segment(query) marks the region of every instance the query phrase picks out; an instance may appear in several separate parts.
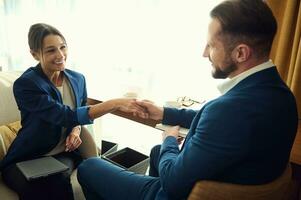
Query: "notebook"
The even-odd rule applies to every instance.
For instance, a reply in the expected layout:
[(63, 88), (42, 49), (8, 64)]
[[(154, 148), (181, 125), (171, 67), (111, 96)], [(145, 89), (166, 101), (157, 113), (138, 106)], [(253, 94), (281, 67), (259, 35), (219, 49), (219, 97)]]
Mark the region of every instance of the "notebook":
[(29, 181), (40, 178), (45, 177), (62, 172), (66, 171), (70, 168), (64, 164), (51, 156), (46, 156), (48, 157), (44, 157), (36, 159), (25, 161), (20, 162), (16, 163), (16, 165), (26, 178)]
[[(156, 124), (155, 128), (160, 130), (164, 131), (169, 128), (173, 126), (167, 125), (166, 125), (159, 123), (161, 124)], [(183, 137), (187, 137), (186, 136), (188, 133), (189, 131), (190, 130), (182, 127), (180, 127), (179, 132), (179, 136)]]

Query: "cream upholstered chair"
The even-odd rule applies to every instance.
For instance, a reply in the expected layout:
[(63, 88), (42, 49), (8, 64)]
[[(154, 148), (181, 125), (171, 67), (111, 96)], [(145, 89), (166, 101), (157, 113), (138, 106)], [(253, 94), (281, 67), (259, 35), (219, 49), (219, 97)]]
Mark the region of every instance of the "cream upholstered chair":
[[(20, 76), (22, 72), (0, 72), (0, 162), (6, 153), (9, 146), (15, 137), (20, 127), (20, 115), (12, 91), (12, 87), (14, 80)], [(84, 158), (97, 155), (97, 148), (93, 138), (88, 132), (82, 130), (81, 137), (83, 143), (79, 149)], [(18, 195), (4, 184), (0, 175), (0, 199), (7, 200), (18, 200)], [(76, 173), (76, 169), (72, 174), (71, 181), (73, 188), (75, 200), (80, 200), (85, 199), (81, 188), (77, 180)]]
[(291, 167), (289, 164), (288, 166), (281, 176), (275, 180), (269, 183), (261, 185), (244, 185), (225, 183), (213, 181), (199, 181), (194, 187), (189, 196), (188, 200), (291, 200), (290, 195), (291, 191), (292, 177), (291, 179), (292, 172)]

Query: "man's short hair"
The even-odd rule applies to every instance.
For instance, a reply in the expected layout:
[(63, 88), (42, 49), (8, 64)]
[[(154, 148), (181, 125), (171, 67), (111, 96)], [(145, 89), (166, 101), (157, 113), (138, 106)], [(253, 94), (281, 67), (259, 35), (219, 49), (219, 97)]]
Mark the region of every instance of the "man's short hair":
[(211, 11), (210, 15), (213, 19), (217, 19), (221, 25), (221, 31), (219, 34), (221, 38), (225, 45), (225, 48), (231, 50), (240, 43), (244, 43), (251, 47), (254, 51), (255, 55), (258, 57), (268, 56), (270, 52), (272, 46), (273, 40), (277, 30), (277, 23), (275, 18), (271, 10), (266, 3), (262, 0), (226, 0), (218, 5)]

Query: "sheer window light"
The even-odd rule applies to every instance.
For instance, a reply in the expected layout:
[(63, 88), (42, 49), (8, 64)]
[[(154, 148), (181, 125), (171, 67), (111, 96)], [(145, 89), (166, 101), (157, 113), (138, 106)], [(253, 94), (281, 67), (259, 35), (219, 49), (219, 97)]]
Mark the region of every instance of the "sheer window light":
[(206, 43), (207, 28), (209, 19), (209, 10), (221, 0), (109, 0), (66, 0), (49, 1), (45, 0), (5, 0), (0, 3), (0, 40), (1, 44), (0, 55), (0, 66), (5, 70), (23, 70), (36, 64), (29, 52), (27, 41), (27, 33), (31, 24), (39, 22), (48, 23), (58, 28), (65, 35), (69, 48), (68, 68), (80, 71), (86, 76), (89, 96), (105, 99), (113, 97), (118, 97), (130, 91), (137, 93), (139, 98), (148, 98), (162, 103), (168, 100), (175, 100), (181, 96), (186, 96), (199, 101), (217, 96), (216, 83), (218, 82), (211, 77), (211, 65), (208, 60), (202, 57), (203, 50)]

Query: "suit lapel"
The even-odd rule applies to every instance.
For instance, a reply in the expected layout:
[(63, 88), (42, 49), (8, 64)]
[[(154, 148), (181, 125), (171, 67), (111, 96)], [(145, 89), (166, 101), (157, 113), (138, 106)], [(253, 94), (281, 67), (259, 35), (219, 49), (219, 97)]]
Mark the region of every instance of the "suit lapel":
[[(38, 76), (36, 77), (40, 78), (40, 80), (39, 82), (45, 90), (50, 92), (50, 94), (52, 97), (60, 102), (62, 102), (62, 98), (60, 93), (57, 89), (44, 73), (42, 69), (40, 64), (37, 65), (37, 66), (32, 69), (37, 73)], [(46, 85), (45, 83), (46, 81)]]

